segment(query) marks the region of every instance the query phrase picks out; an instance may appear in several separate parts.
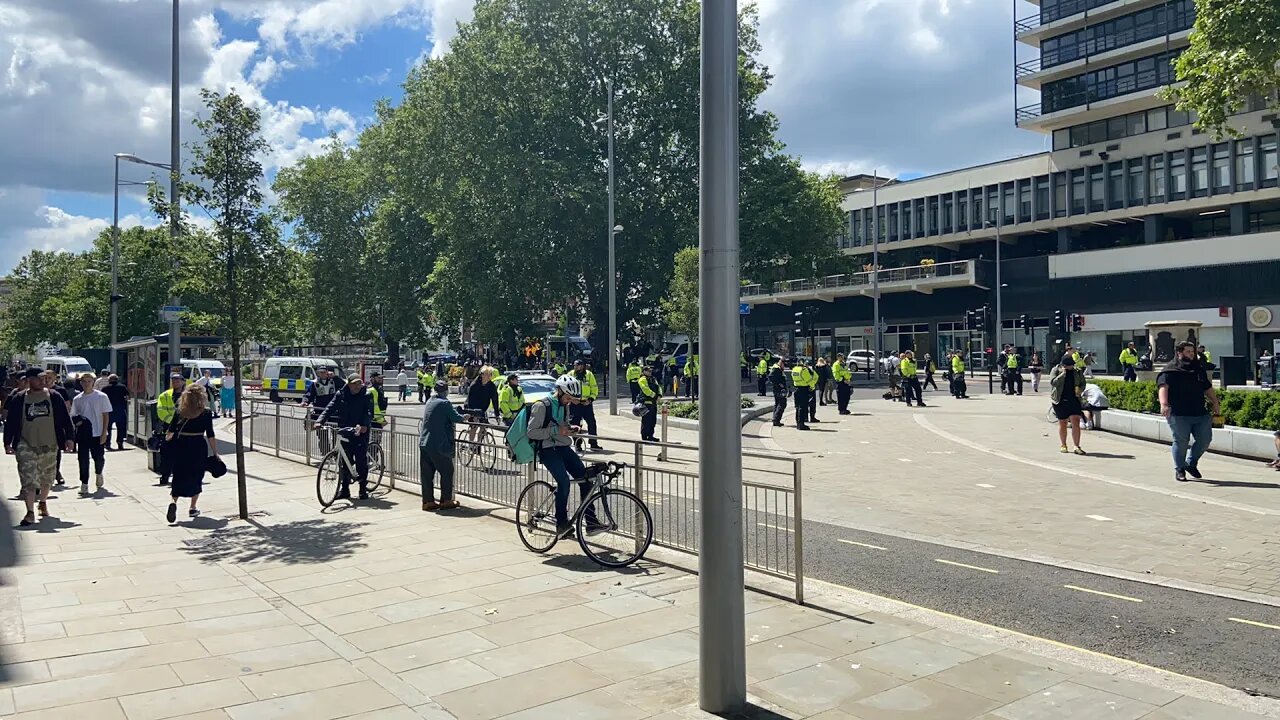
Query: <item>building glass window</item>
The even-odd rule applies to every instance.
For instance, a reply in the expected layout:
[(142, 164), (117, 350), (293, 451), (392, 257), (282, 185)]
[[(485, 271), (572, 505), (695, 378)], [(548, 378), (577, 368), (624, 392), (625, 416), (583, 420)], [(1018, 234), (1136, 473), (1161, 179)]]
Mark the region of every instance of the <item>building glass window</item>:
[(1031, 180), (1018, 180), (1018, 222), (1026, 223), (1032, 221), (1032, 189)]
[(1162, 130), (1167, 128), (1167, 108), (1161, 107), (1146, 112), (1146, 126), (1148, 131), (1155, 131)]
[(887, 228), (886, 217), (886, 208), (882, 207), (878, 207), (876, 210), (876, 218), (877, 228), (876, 235), (878, 242), (883, 243), (886, 241)]
[(956, 225), (957, 231), (963, 231), (968, 229), (969, 210), (968, 207), (968, 190), (957, 192)]
[(1231, 170), (1230, 143), (1222, 143), (1212, 146), (1212, 166), (1211, 171), (1214, 192), (1231, 192)]
[(942, 234), (948, 234), (953, 232), (952, 212), (953, 210), (953, 196), (950, 194), (946, 194), (941, 197), (942, 222)]
[(1115, 162), (1108, 165), (1108, 196), (1107, 205), (1109, 209), (1117, 209), (1125, 207), (1125, 177), (1124, 162)]
[(1145, 195), (1146, 183), (1143, 170), (1143, 158), (1137, 158), (1128, 160), (1128, 206), (1139, 206), (1143, 204)]
[(1259, 149), (1261, 166), (1259, 176), (1263, 187), (1275, 187), (1277, 183), (1277, 177), (1280, 171), (1277, 167), (1277, 135), (1273, 134), (1260, 137)]
[(912, 217), (913, 215), (911, 202), (907, 202), (900, 205), (901, 225), (901, 236), (903, 240), (913, 238), (912, 231)]
[(1167, 127), (1170, 128), (1182, 127), (1190, 124), (1194, 121), (1195, 116), (1192, 112), (1178, 110), (1176, 107), (1170, 106), (1167, 111)]
[(1237, 140), (1235, 145), (1236, 155), (1236, 190), (1252, 190), (1255, 177), (1255, 163), (1253, 139)]
[(1191, 149), (1191, 185), (1192, 197), (1205, 197), (1208, 193), (1209, 177), (1207, 151), (1205, 147)]
[(1072, 147), (1070, 139), (1070, 128), (1055, 130), (1053, 134), (1053, 148), (1055, 151), (1065, 149)]
[(1187, 198), (1187, 162), (1185, 149), (1170, 153), (1170, 188), (1169, 199), (1174, 200), (1179, 200)]
[[(1163, 5), (1086, 27), (1080, 30), (1044, 40), (1041, 47), (1041, 66), (1047, 68), (1069, 62), (1190, 28), (1195, 20), (1195, 9), (1194, 0), (1169, 0)], [(1085, 9), (1087, 2), (1077, 1), (1058, 4), (1058, 8), (1071, 7), (1075, 13)], [(1099, 3), (1088, 3), (1089, 8)]]
[(984, 208), (986, 207), (984, 199), (984, 191), (981, 189), (971, 191), (972, 196), (971, 209), (971, 224), (974, 229), (982, 229), (984, 226)]
[(1040, 176), (1035, 179), (1035, 220), (1042, 220), (1050, 218), (1050, 201), (1049, 176)]
[(1012, 225), (1015, 221), (1015, 188), (1014, 183), (1004, 183), (1001, 187), (1001, 201), (1000, 210), (1001, 223), (1005, 225)]
[(1053, 193), (1054, 201), (1053, 205), (1054, 209), (1053, 213), (1055, 218), (1065, 217), (1067, 212), (1067, 180), (1066, 173), (1060, 172), (1052, 175)]
[(928, 213), (928, 235), (935, 236), (939, 234), (938, 221), (938, 217), (939, 201), (937, 196), (930, 196), (927, 201)]
[(1071, 170), (1071, 213), (1074, 215), (1085, 214), (1086, 210), (1086, 192), (1085, 169)]
[(1045, 84), (1042, 91), (1042, 112), (1049, 113), (1169, 84), (1174, 80), (1172, 64), (1183, 51), (1179, 49), (1101, 69)]
[(901, 239), (898, 233), (898, 204), (890, 204), (887, 208), (888, 219), (888, 242), (895, 242)]
[(1105, 210), (1105, 168), (1100, 165), (1098, 166), (1093, 166), (1089, 168), (1089, 212), (1099, 212)]
[(1149, 164), (1148, 185), (1149, 189), (1148, 202), (1153, 204), (1165, 202), (1166, 196), (1165, 158), (1163, 154), (1149, 157)]

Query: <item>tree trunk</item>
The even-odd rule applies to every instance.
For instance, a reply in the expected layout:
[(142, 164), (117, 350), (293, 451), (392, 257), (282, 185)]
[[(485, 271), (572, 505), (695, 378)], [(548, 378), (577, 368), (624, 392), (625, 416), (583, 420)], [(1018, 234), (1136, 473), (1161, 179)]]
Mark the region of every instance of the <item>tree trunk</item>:
[(385, 341), (387, 346), (387, 367), (393, 369), (398, 367), (401, 360), (401, 352), (399, 339), (388, 336)]

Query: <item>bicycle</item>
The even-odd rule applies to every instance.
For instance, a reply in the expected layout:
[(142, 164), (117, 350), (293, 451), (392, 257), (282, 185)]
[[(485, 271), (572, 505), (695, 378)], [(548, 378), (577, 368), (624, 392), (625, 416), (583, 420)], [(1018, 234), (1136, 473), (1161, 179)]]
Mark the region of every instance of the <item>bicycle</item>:
[[(354, 436), (355, 428), (340, 428), (335, 425), (325, 425), (324, 429), (337, 432), (339, 441), (336, 447), (323, 457), (319, 465), (316, 482), (317, 498), (322, 508), (328, 508), (336, 501), (341, 487), (340, 472), (344, 466), (353, 482), (358, 475), (354, 462), (346, 450), (346, 441)], [(371, 494), (381, 486), (385, 470), (385, 462), (382, 450), (379, 444), (371, 441), (367, 448), (368, 473), (366, 487)]]
[[(498, 448), (494, 436), (487, 423), (476, 423), (475, 418), (485, 418), (484, 412), (464, 407), (461, 411), (473, 424), (469, 425), (466, 439), (460, 440), (461, 447), (460, 452), (462, 462), (466, 467), (474, 466), (486, 471), (491, 470), (495, 467), (498, 459)], [(470, 437), (470, 432), (474, 432), (474, 438)]]
[[(583, 479), (592, 483), (587, 495), (569, 520), (575, 529), (578, 542), (586, 556), (598, 564), (612, 568), (626, 567), (642, 557), (652, 542), (653, 524), (651, 513), (642, 500), (632, 493), (611, 486), (626, 464), (609, 462), (592, 464)], [(539, 554), (548, 552), (558, 541), (555, 513), (555, 487), (547, 481), (535, 480), (522, 490), (516, 505), (517, 530), (522, 543), (530, 550)], [(589, 520), (590, 515), (596, 519), (594, 523)]]

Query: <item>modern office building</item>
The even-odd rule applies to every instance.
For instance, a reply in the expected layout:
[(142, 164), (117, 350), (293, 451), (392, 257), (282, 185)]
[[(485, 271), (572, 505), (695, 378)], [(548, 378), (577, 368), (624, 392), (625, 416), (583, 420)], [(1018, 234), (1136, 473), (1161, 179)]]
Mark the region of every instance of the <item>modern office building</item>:
[[(1051, 137), (1050, 151), (903, 182), (858, 176), (844, 183), (848, 231), (835, 242), (864, 272), (743, 287), (742, 300), (749, 305), (748, 344), (810, 355), (808, 337), (796, 338), (795, 313), (813, 307), (819, 353), (874, 347), (873, 297), (879, 293), (883, 347), (941, 354), (951, 347), (985, 348), (1007, 342), (1054, 357), (1065, 339), (1092, 351), (1113, 370), (1124, 342), (1143, 339), (1146, 321), (1184, 319), (1203, 322), (1201, 339), (1215, 355), (1256, 355), (1280, 339), (1280, 190), (1277, 186), (1277, 113), (1253, 98), (1231, 122), (1243, 135), (1216, 141), (1158, 95), (1174, 79), (1172, 63), (1186, 47), (1195, 15), (1194, 0), (1041, 0), (1034, 13), (1016, 21), (1012, 33), (1029, 60), (1017, 63), (1012, 76), (1024, 96), (1038, 90), (1040, 103), (1013, 108), (1016, 126)], [(1083, 330), (1066, 336), (1050, 327), (1056, 311), (1083, 316)], [(965, 329), (965, 312), (986, 305), (991, 321), (986, 332)], [(993, 336), (997, 310), (1002, 328), (998, 342)], [(880, 271), (872, 273), (872, 254), (878, 254)]]

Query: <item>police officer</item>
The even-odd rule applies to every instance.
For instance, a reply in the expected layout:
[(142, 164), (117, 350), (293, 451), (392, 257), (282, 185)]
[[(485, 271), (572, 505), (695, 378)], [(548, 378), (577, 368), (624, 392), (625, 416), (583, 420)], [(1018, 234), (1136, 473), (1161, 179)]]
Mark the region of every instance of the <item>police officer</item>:
[(689, 397), (693, 400), (699, 399), (699, 386), (700, 364), (699, 356), (695, 353), (688, 356), (683, 371), (688, 387), (688, 391)]
[(313, 382), (304, 395), (302, 403), (302, 407), (312, 407), (312, 419), (317, 423), (316, 431), (318, 438), (320, 457), (324, 457), (331, 449), (330, 434), (316, 419), (322, 415), (324, 410), (339, 391), (345, 387), (345, 383), (334, 375), (333, 368), (323, 367), (318, 369), (318, 378)]
[(638, 382), (641, 401), (646, 407), (646, 411), (641, 420), (641, 439), (645, 441), (654, 442), (658, 440), (655, 435), (659, 398), (662, 396), (653, 376), (654, 365), (646, 365)]
[(924, 389), (932, 385), (934, 390), (939, 390), (934, 376), (937, 371), (937, 366), (928, 352), (924, 357), (925, 365), (925, 378), (921, 388)]
[(1012, 395), (1015, 394), (1019, 396), (1023, 394), (1023, 379), (1021, 374), (1022, 360), (1015, 347), (1009, 346), (1005, 352), (1005, 369), (1007, 376), (1008, 394)]
[(517, 413), (525, 406), (523, 391), (519, 383), (519, 376), (513, 372), (507, 376), (507, 380), (499, 391), (499, 411), (505, 425), (509, 426)]
[(384, 379), (382, 373), (374, 371), (370, 377), (370, 384), (367, 389), (372, 405), (372, 425), (373, 431), (371, 436), (376, 442), (381, 442), (381, 430), (386, 424), (386, 413), (389, 403), (389, 399), (383, 388)]
[(796, 415), (796, 426), (798, 430), (808, 430), (807, 421), (812, 419), (813, 410), (810, 405), (816, 402), (816, 373), (807, 366), (802, 359), (797, 359), (791, 371), (792, 384), (794, 388)]
[(951, 361), (952, 383), (952, 394), (958, 399), (967, 398), (967, 384), (965, 380), (965, 375), (966, 366), (962, 351), (956, 351), (952, 357)]
[[(156, 413), (159, 424), (156, 430), (162, 437), (172, 423), (176, 413), (176, 398), (180, 398), (185, 389), (185, 378), (181, 373), (175, 372), (170, 374), (170, 388), (161, 393), (157, 400)], [(159, 460), (160, 476), (160, 486), (169, 486), (173, 460), (170, 450), (162, 445)]]
[(836, 396), (839, 415), (850, 415), (851, 413), (848, 408), (852, 390), (851, 385), (852, 373), (845, 363), (845, 358), (844, 354), (838, 354), (836, 359), (832, 366), (833, 379), (836, 385)]
[(423, 365), (418, 368), (416, 375), (420, 404), (426, 402), (428, 394), (435, 384), (435, 374), (430, 371), (427, 366)]
[(766, 385), (770, 369), (767, 358), (762, 355), (757, 366), (757, 377), (758, 397), (766, 397)]
[(913, 397), (920, 408), (925, 406), (922, 397), (922, 388), (918, 374), (918, 367), (915, 361), (913, 351), (907, 350), (902, 353), (899, 363), (899, 369), (902, 376), (904, 399), (909, 408), (912, 404)]
[(1119, 355), (1119, 362), (1122, 367), (1123, 375), (1123, 381), (1128, 382), (1136, 382), (1137, 379), (1136, 370), (1139, 360), (1139, 356), (1134, 342), (1129, 342)]
[[(571, 423), (581, 426), (584, 422), (589, 436), (589, 448), (598, 450), (602, 448), (596, 439), (597, 431), (597, 425), (592, 403), (599, 397), (599, 389), (596, 377), (587, 365), (585, 359), (580, 358), (574, 361), (573, 376), (578, 379), (582, 387), (582, 403), (571, 406), (570, 411)], [(574, 441), (581, 442), (576, 437)]]
[(782, 419), (786, 409), (788, 396), (787, 371), (784, 358), (779, 357), (769, 373), (769, 380), (772, 384), (774, 400), (773, 425), (777, 427), (783, 427)]
[(636, 357), (627, 365), (625, 378), (628, 384), (631, 395), (631, 399), (633, 404), (637, 403), (640, 394), (639, 381), (643, 373), (640, 360)]
[(665, 371), (659, 379), (659, 384), (661, 384), (664, 377), (671, 381), (671, 392), (673, 397), (679, 395), (679, 386), (678, 388), (679, 378), (677, 372), (677, 362), (675, 356), (673, 355), (667, 358), (665, 362)]

